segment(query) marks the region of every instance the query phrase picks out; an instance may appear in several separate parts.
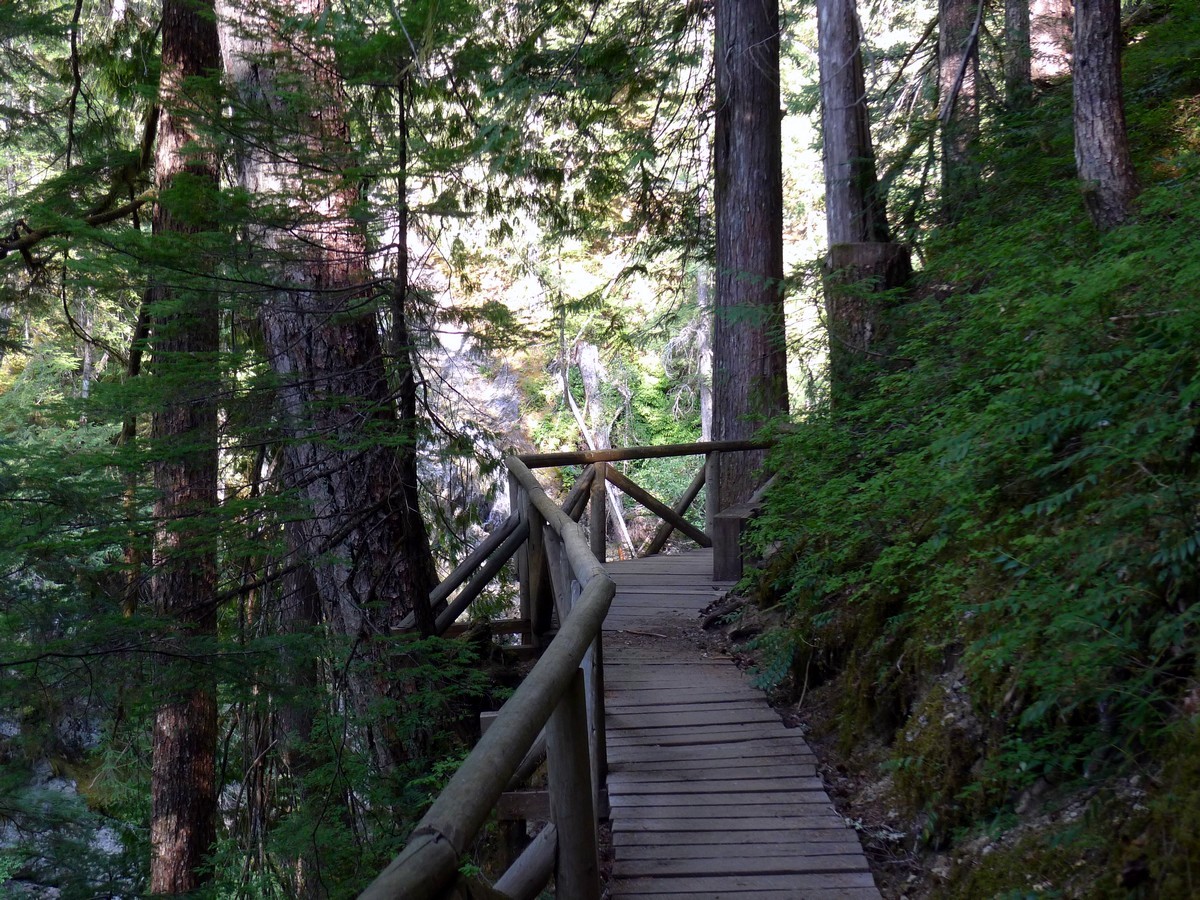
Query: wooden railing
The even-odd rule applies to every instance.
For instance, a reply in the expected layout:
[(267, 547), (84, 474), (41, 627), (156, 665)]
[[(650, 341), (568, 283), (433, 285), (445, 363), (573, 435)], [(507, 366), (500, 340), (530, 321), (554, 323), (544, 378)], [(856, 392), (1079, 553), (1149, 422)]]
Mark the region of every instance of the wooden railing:
[[(521, 628), (527, 643), (541, 652), (535, 666), (495, 717), (476, 746), (411, 834), (408, 845), (360, 896), (368, 900), (460, 897), (535, 898), (554, 875), (558, 896), (575, 900), (598, 900), (600, 893), (597, 829), (606, 774), (601, 628), (616, 589), (606, 570), (606, 484), (611, 483), (664, 519), (642, 554), (658, 552), (674, 529), (709, 547), (710, 534), (688, 523), (684, 516), (706, 481), (716, 485), (720, 453), (762, 449), (763, 443), (725, 442), (534, 455), (507, 458), (513, 514), (432, 592), (440, 633), (458, 618), (508, 560), (516, 554), (521, 603)], [(459, 873), (461, 863), (502, 796), (525, 781), (545, 754), (547, 766), (550, 822), (492, 887)], [(615, 461), (705, 454), (705, 463), (673, 508), (664, 504), (608, 464)], [(586, 469), (560, 506), (547, 496), (531, 470), (537, 467), (586, 464)], [(590, 504), (589, 538), (578, 523)], [(711, 522), (718, 507), (710, 490), (707, 521)]]

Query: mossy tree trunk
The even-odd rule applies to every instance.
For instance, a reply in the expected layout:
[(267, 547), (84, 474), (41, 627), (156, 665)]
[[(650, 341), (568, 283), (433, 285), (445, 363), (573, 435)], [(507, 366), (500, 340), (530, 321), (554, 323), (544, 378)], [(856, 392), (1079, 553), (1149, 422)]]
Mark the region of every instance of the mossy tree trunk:
[(941, 125), (942, 205), (946, 220), (954, 221), (961, 215), (962, 207), (979, 193), (980, 174), (975, 157), (980, 133), (978, 91), (979, 62), (978, 46), (983, 6), (982, 0), (939, 0), (938, 87), (939, 117)]
[(1032, 57), (1030, 41), (1031, 33), (1030, 0), (1005, 0), (1004, 9), (1004, 76), (1005, 100), (1010, 109), (1019, 109), (1028, 106), (1032, 98)]

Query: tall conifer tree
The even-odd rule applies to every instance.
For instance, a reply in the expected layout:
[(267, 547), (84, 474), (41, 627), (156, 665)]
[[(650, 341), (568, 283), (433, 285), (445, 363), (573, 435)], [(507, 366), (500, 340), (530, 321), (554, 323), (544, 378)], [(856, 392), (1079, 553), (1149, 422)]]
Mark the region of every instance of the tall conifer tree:
[[(779, 76), (779, 16), (777, 0), (717, 0), (715, 16), (716, 113), (714, 158), (715, 174), (715, 216), (717, 240), (713, 354), (714, 439), (721, 440), (749, 439), (766, 420), (788, 412), (783, 295), (781, 123)], [(719, 491), (722, 508), (745, 501), (757, 486), (761, 454), (734, 454), (723, 460)]]

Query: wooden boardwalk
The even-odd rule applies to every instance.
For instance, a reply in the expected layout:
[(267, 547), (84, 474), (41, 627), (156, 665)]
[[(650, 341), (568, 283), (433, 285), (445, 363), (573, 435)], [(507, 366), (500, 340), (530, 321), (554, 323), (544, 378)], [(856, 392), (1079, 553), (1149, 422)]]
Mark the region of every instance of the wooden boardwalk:
[(814, 757), (797, 729), (789, 729), (729, 659), (708, 655), (699, 647), (697, 613), (718, 596), (711, 582), (712, 551), (606, 563), (618, 591), (605, 625), (604, 665), (610, 800), (614, 857), (610, 896), (616, 898), (722, 898), (879, 898), (857, 837), (833, 808), (815, 772)]

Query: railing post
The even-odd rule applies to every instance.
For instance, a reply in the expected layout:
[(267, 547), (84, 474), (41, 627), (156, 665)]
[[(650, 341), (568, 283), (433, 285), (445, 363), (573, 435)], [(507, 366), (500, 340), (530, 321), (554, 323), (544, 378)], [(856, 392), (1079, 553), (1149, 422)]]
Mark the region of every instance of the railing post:
[(710, 536), (714, 534), (715, 517), (721, 511), (720, 500), (720, 483), (721, 453), (717, 451), (712, 451), (706, 454), (705, 465), (706, 469), (705, 478), (706, 495), (705, 516), (705, 530)]
[(583, 900), (599, 900), (600, 894), (597, 829), (591, 787), (591, 769), (588, 750), (588, 730), (583, 673), (578, 669), (546, 726), (548, 771), (551, 807), (558, 836), (558, 853), (555, 876), (556, 894), (561, 897)]
[(606, 537), (607, 519), (606, 498), (607, 464), (603, 462), (595, 463), (595, 472), (590, 489), (590, 539), (592, 553), (600, 563), (606, 562)]
[(608, 771), (604, 693), (604, 680), (602, 630), (596, 637), (584, 660), (584, 666), (589, 732), (589, 747), (591, 762), (593, 799), (598, 809), (602, 790), (606, 783)]
[[(530, 623), (529, 631), (523, 635), (523, 643), (532, 643), (533, 637), (531, 599), (529, 589), (529, 553), (530, 541), (527, 539), (517, 552), (515, 558), (515, 564), (517, 572), (520, 602), (520, 619)], [(533, 506), (527, 494), (511, 471), (508, 477), (509, 485), (510, 512), (520, 515), (525, 520)]]
[(553, 600), (547, 556), (545, 519), (532, 503), (527, 503), (526, 510), (530, 530), (526, 545), (527, 559), (526, 577), (528, 581), (529, 612), (530, 628), (534, 644), (544, 646), (546, 636), (552, 628), (552, 612)]

